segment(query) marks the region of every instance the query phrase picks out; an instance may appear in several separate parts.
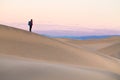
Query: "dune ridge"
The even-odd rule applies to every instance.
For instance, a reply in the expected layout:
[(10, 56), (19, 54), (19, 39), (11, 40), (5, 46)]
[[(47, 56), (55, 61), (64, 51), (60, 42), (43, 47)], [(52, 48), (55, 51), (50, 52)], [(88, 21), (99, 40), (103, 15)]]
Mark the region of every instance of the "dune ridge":
[(101, 49), (99, 51), (110, 56), (120, 59), (120, 42), (117, 43), (112, 45)]

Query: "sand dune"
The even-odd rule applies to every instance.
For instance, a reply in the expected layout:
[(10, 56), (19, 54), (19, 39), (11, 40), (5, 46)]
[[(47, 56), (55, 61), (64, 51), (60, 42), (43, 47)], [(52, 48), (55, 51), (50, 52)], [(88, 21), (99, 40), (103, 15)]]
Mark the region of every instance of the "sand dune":
[(58, 40), (69, 44), (75, 46), (79, 48), (81, 48), (81, 47), (86, 49), (87, 50), (92, 51), (99, 54), (100, 55), (102, 55), (104, 52), (104, 56), (113, 57), (115, 58), (113, 59), (117, 58), (115, 59), (119, 58), (120, 60), (120, 37), (119, 36), (115, 37), (117, 36), (108, 38), (103, 39), (99, 39), (87, 40), (79, 40), (65, 39), (56, 39)]
[(58, 38), (57, 40), (69, 43), (70, 44), (75, 45), (79, 47), (79, 46), (82, 47), (80, 46), (90, 49), (95, 50), (99, 50), (106, 47), (110, 46), (119, 42), (120, 42), (120, 37), (109, 37), (111, 38), (99, 39), (95, 39), (91, 40), (93, 39), (89, 40), (79, 40), (65, 39), (66, 38), (60, 39)]
[[(7, 55), (19, 57), (28, 58), (34, 61), (27, 61), (23, 59), (19, 59), (11, 60), (15, 58), (4, 57), (0, 56), (0, 61), (2, 68), (0, 66), (0, 76), (3, 76), (0, 80), (9, 80), (7, 79), (16, 80), (40, 80), (38, 79), (47, 80), (62, 80), (81, 80), (79, 79), (87, 80), (91, 77), (92, 80), (119, 80), (120, 70), (120, 63), (118, 62), (103, 56), (101, 56), (93, 52), (86, 49), (81, 46), (78, 47), (70, 44), (71, 43), (73, 44), (73, 42), (68, 43), (68, 42), (60, 40), (49, 38), (43, 36), (37, 35), (37, 34), (22, 30), (6, 26), (0, 25), (0, 54), (3, 55)], [(35, 61), (34, 60), (42, 61), (45, 63), (44, 64)], [(78, 67), (90, 68), (88, 69), (83, 69)], [(25, 73), (26, 76), (22, 75), (22, 73)], [(63, 67), (66, 65), (67, 65), (67, 67)], [(92, 69), (96, 69), (95, 71)], [(30, 74), (28, 74), (29, 72), (30, 70)], [(8, 75), (7, 76), (7, 77), (4, 76)], [(88, 78), (85, 77), (88, 76)], [(50, 67), (49, 65), (50, 63)], [(52, 66), (52, 70), (51, 68)], [(41, 72), (42, 70), (42, 74)]]
[(101, 51), (103, 53), (113, 57), (119, 58), (120, 60), (120, 42), (115, 44), (114, 44), (110, 46), (103, 48), (98, 51)]

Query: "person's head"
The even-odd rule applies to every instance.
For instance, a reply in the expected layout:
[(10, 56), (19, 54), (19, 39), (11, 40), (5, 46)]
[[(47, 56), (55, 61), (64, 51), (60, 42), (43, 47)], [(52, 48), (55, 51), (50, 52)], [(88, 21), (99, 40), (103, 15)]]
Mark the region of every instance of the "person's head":
[(33, 19), (30, 20), (33, 21)]

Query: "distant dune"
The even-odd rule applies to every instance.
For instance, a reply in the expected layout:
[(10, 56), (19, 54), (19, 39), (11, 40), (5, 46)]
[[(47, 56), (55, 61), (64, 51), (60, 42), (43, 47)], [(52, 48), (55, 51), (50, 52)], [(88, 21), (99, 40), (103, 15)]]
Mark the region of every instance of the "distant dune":
[(98, 39), (84, 40), (79, 40), (67, 39), (63, 38), (61, 39), (57, 38), (57, 40), (58, 40), (69, 43), (73, 45), (75, 45), (79, 47), (79, 46), (82, 47), (80, 46), (94, 50), (98, 50), (112, 45), (117, 43), (120, 42), (120, 37), (111, 37), (109, 38), (102, 39)]
[(120, 42), (115, 44), (114, 44), (110, 46), (103, 48), (98, 51), (100, 51), (110, 56), (115, 57), (120, 59)]
[(120, 37), (109, 37), (111, 38), (99, 39), (95, 39), (91, 40), (93, 39), (89, 40), (76, 40), (68, 39), (62, 38), (64, 39), (58, 39), (56, 40), (62, 41), (75, 46), (78, 47), (82, 47), (87, 49), (88, 50), (92, 51), (96, 51), (96, 52), (101, 54), (104, 53), (106, 55), (108, 55), (112, 57), (119, 58), (120, 60)]
[[(120, 78), (120, 63), (117, 61), (104, 56), (98, 55), (95, 51), (94, 53), (93, 49), (97, 51), (101, 49), (105, 48), (118, 42), (119, 38), (114, 40), (114, 39), (103, 40), (85, 41), (78, 41), (63, 39), (57, 39), (45, 37), (37, 34), (22, 30), (2, 25), (0, 25), (0, 80), (41, 80), (39, 79), (46, 80), (81, 80), (79, 79), (86, 80), (119, 80)], [(102, 46), (97, 48), (94, 46), (98, 46), (99, 43), (104, 43), (100, 46)], [(93, 45), (92, 46), (92, 47), (89, 46)]]

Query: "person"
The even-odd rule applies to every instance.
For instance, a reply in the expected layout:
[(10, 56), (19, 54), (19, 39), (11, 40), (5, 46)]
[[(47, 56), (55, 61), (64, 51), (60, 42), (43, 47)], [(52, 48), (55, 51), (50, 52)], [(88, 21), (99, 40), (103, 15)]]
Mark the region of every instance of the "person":
[(31, 32), (32, 30), (33, 22), (32, 18), (28, 23), (29, 27), (29, 31)]

